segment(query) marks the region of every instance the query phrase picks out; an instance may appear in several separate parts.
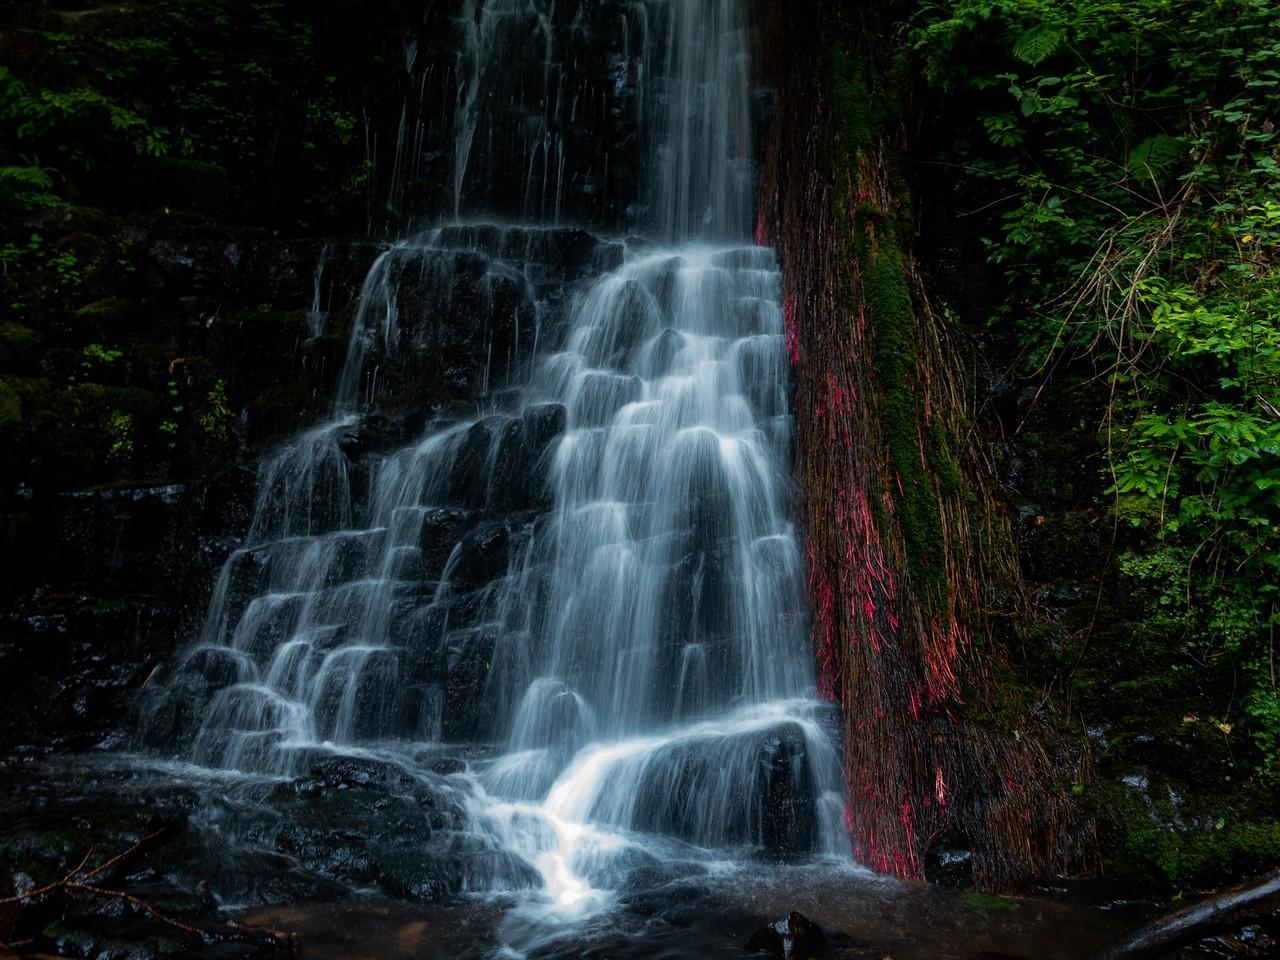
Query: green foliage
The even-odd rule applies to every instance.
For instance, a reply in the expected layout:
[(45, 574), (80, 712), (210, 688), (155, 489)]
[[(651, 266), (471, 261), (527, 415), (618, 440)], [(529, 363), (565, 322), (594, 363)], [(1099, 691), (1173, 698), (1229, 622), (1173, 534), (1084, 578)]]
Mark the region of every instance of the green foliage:
[(86, 371), (92, 370), (97, 365), (113, 365), (122, 359), (124, 355), (120, 349), (109, 349), (98, 343), (91, 343), (82, 350), (84, 359), (82, 365)]
[(26, 242), (21, 244), (10, 242), (0, 248), (0, 271), (7, 274), (11, 268), (41, 269), (51, 273), (55, 288), (61, 290), (79, 286), (83, 279), (78, 256), (71, 250), (47, 249), (44, 237), (38, 233), (32, 233)]
[(109, 414), (106, 423), (106, 427), (110, 442), (109, 455), (114, 460), (126, 459), (134, 454), (134, 423), (132, 415), (123, 411), (114, 411)]
[(207, 394), (207, 412), (201, 415), (198, 421), (202, 431), (208, 436), (219, 442), (224, 443), (230, 439), (230, 423), (232, 415), (224, 381), (218, 379)]
[(79, 260), (75, 253), (69, 250), (53, 254), (47, 259), (46, 264), (56, 275), (56, 284), (58, 288), (78, 286), (82, 281), (82, 275), (79, 269)]
[(21, 396), (12, 384), (6, 380), (0, 380), (0, 430), (19, 424), (22, 420), (22, 409)]
[(357, 162), (356, 112), (342, 104), (335, 77), (321, 74), (315, 48), (315, 17), (278, 0), (157, 0), (144, 8), (103, 8), (82, 23), (47, 14), (30, 16), (32, 21), (61, 28), (12, 30), (12, 54), (0, 70), (0, 207), (26, 211), (76, 198), (88, 190), (102, 195), (97, 206), (149, 199), (154, 208), (191, 209), (207, 215), (224, 215), (228, 183), (247, 189), (264, 186), (262, 175), (275, 164), (323, 151), (328, 164), (336, 154), (354, 167)]
[[(1068, 369), (1102, 384), (1107, 401), (1097, 434), (1105, 459), (1097, 490), (1122, 523), (1120, 574), (1150, 642), (1167, 651), (1151, 660), (1199, 673), (1212, 707), (1209, 718), (1251, 789), (1273, 792), (1280, 784), (1280, 697), (1276, 684), (1274, 636), (1280, 616), (1280, 142), (1280, 3), (1275, 0), (961, 0), (923, 5), (903, 30), (930, 85), (953, 106), (952, 124), (938, 133), (955, 192), (966, 197), (966, 229), (980, 233), (983, 252), (1004, 293), (991, 311), (991, 322), (1016, 332), (1024, 377)], [(1169, 672), (1142, 678), (1142, 696), (1184, 695), (1195, 683)], [(1169, 878), (1193, 874), (1179, 850), (1148, 857)]]
[(12, 209), (23, 210), (57, 205), (58, 200), (52, 192), (53, 180), (48, 170), (37, 163), (30, 163), (23, 165), (0, 166), (0, 209)]
[[(1114, 853), (1109, 859), (1116, 880), (1175, 891), (1214, 882), (1219, 877), (1233, 873), (1248, 875), (1271, 870), (1280, 857), (1280, 824), (1270, 819), (1259, 822), (1246, 821), (1231, 813), (1231, 800), (1221, 797), (1209, 797), (1197, 802), (1188, 802), (1166, 781), (1154, 781), (1140, 788), (1132, 784), (1114, 784), (1100, 799), (1101, 825)], [(1227, 814), (1205, 813), (1207, 809), (1227, 810)]]
[(0, 270), (7, 274), (11, 268), (19, 266), (40, 255), (43, 251), (44, 239), (39, 233), (32, 233), (26, 242), (21, 244), (10, 242), (0, 247)]

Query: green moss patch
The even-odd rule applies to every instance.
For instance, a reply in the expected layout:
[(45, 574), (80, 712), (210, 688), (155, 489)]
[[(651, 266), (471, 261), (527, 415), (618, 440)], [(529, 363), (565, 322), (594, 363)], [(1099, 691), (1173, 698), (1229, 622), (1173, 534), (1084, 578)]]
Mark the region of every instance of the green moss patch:
[(919, 360), (914, 341), (916, 322), (906, 274), (906, 260), (885, 219), (878, 211), (865, 207), (856, 212), (854, 224), (855, 249), (862, 268), (861, 291), (875, 334), (874, 363), (883, 395), (881, 415), (893, 473), (893, 492), (913, 584), (926, 606), (937, 611), (946, 607), (949, 590), (942, 561), (945, 555), (938, 488), (922, 462), (920, 422), (924, 419), (912, 387)]

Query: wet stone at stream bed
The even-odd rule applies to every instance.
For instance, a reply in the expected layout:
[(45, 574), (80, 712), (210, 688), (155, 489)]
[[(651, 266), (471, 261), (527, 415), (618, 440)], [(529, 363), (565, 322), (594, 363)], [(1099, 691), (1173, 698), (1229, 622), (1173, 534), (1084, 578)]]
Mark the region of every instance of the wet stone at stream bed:
[(820, 927), (797, 912), (793, 912), (784, 917), (769, 924), (754, 933), (743, 947), (746, 951), (765, 955), (776, 960), (803, 960), (821, 956), (826, 953), (827, 940)]

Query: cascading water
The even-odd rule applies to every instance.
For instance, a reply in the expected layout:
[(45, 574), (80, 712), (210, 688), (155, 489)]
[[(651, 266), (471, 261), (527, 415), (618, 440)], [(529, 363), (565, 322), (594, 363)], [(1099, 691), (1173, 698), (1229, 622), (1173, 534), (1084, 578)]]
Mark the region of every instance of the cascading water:
[[(638, 163), (649, 172), (632, 211), (659, 243), (604, 241), (555, 225), (448, 224), (390, 248), (375, 261), (363, 286), (335, 399), (335, 421), (304, 434), (264, 462), (252, 530), (221, 571), (201, 639), (187, 654), (174, 682), (202, 695), (191, 751), (201, 766), (290, 776), (325, 751), (386, 758), (448, 794), (461, 812), (437, 847), (463, 846), (475, 855), (451, 884), (457, 892), (528, 891), (525, 909), (557, 922), (599, 910), (639, 867), (689, 870), (754, 852), (848, 858), (839, 767), (814, 690), (789, 476), (792, 434), (777, 266), (771, 250), (749, 244), (752, 151), (743, 4), (738, 0), (638, 0), (620, 7), (645, 140)], [(481, 417), (431, 426), (420, 443), (358, 463), (348, 454), (361, 411), (378, 389), (378, 358), (413, 345), (432, 347), (405, 299), (448, 313), (463, 275), (486, 326), (483, 382), (492, 397)], [(541, 23), (546, 62), (541, 98), (559, 97), (551, 29), (555, 3), (466, 0), (461, 16), (453, 202), (464, 213), (478, 133), (492, 128), (486, 80), (514, 31)], [(488, 382), (494, 350), (513, 376), (511, 383)], [(449, 753), (466, 759), (442, 774), (432, 762)], [(323, 323), (317, 274), (314, 322)]]

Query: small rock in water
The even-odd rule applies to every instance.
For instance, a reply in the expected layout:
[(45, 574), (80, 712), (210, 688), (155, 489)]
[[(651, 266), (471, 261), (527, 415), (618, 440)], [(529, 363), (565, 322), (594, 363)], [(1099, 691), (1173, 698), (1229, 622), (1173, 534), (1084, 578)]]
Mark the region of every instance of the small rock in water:
[(826, 939), (820, 927), (794, 910), (786, 917), (773, 922), (757, 930), (746, 943), (744, 949), (782, 960), (802, 960), (819, 956), (825, 951)]

